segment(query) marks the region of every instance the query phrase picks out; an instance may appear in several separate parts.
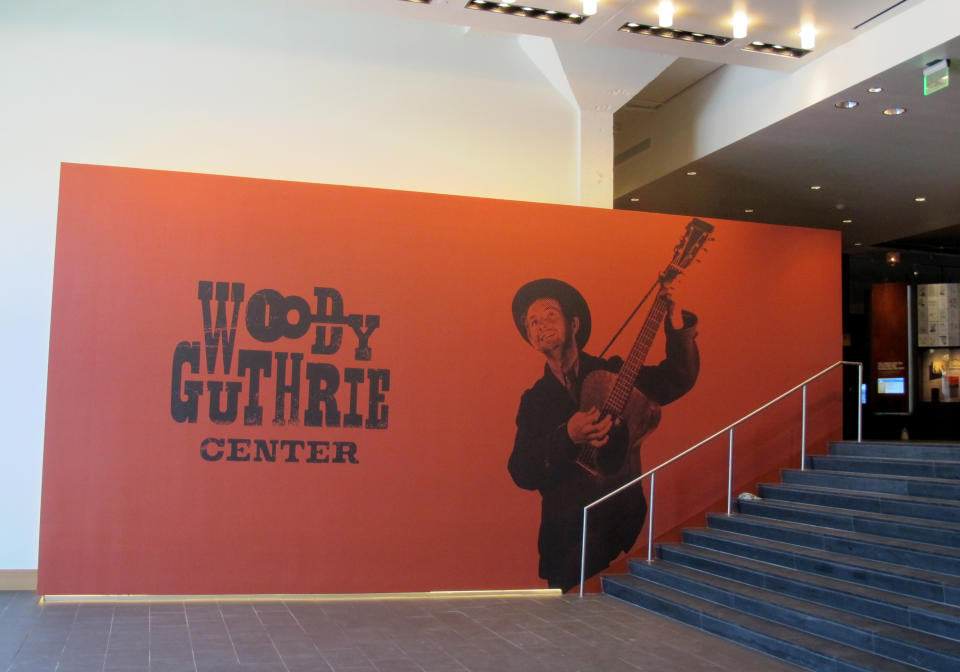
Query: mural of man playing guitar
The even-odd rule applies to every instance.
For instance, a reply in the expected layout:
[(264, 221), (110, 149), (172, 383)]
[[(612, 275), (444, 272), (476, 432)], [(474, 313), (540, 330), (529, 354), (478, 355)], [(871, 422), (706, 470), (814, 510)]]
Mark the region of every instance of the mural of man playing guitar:
[[(679, 271), (688, 265), (714, 227), (695, 219), (675, 252), (675, 259), (660, 277), (660, 289), (626, 362), (619, 357), (601, 359), (583, 351), (591, 332), (591, 315), (586, 300), (574, 287), (558, 279), (544, 278), (527, 283), (517, 291), (512, 304), (513, 319), (521, 336), (546, 359), (543, 376), (522, 395), (516, 421), (517, 433), (507, 469), (520, 488), (540, 491), (542, 500), (538, 547), (540, 556), (539, 576), (564, 593), (580, 583), (582, 507), (641, 474), (640, 443), (659, 423), (661, 407), (679, 398), (693, 387), (699, 372), (699, 353), (695, 342), (697, 319), (693, 313), (677, 310), (672, 299), (672, 283)], [(590, 510), (585, 577), (601, 572), (622, 552), (630, 551), (642, 528), (648, 507), (641, 487), (633, 487)], [(666, 358), (654, 367), (642, 364), (662, 322), (666, 340)]]

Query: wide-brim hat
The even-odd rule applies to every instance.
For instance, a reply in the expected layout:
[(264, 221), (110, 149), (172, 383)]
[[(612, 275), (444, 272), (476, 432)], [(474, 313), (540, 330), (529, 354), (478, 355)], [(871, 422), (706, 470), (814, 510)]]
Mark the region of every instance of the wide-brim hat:
[(523, 338), (528, 341), (525, 325), (525, 316), (528, 309), (533, 302), (542, 298), (552, 298), (558, 301), (568, 319), (575, 317), (579, 318), (579, 329), (576, 335), (578, 349), (582, 349), (588, 340), (591, 332), (591, 318), (589, 308), (585, 299), (573, 286), (561, 280), (550, 278), (543, 278), (526, 283), (518, 290), (513, 300), (512, 309), (515, 325)]

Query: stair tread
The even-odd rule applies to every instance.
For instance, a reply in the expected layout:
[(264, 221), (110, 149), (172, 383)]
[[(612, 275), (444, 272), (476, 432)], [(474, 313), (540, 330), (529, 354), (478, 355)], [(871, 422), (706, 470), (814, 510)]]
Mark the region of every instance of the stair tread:
[(822, 560), (850, 565), (924, 581), (960, 587), (960, 576), (913, 568), (901, 565), (829, 551), (760, 538), (739, 533), (707, 528), (698, 528), (685, 531), (698, 534), (717, 537), (792, 554), (817, 558)]
[(853, 490), (842, 488), (834, 488), (798, 483), (761, 483), (760, 487), (799, 489), (810, 492), (822, 492), (831, 494), (871, 498), (876, 499), (897, 500), (907, 502), (915, 502), (947, 506), (960, 508), (960, 501), (938, 498), (926, 497), (893, 493)]
[[(739, 513), (729, 514), (729, 518), (739, 519), (748, 522), (780, 528), (814, 533), (835, 538), (849, 539), (907, 550), (923, 552), (960, 559), (960, 550), (952, 547), (910, 540), (905, 540), (887, 536), (877, 535), (810, 524)], [(727, 514), (708, 514), (708, 520), (716, 518), (728, 518)]]
[(851, 455), (810, 455), (810, 459), (822, 459), (833, 461), (849, 460), (868, 463), (880, 462), (885, 463), (913, 463), (926, 464), (931, 463), (960, 464), (960, 453), (959, 451), (955, 459), (928, 458), (912, 457), (887, 457), (873, 456)]
[(960, 454), (960, 443), (953, 441), (915, 440), (865, 440), (861, 441), (851, 440), (836, 440), (829, 442), (830, 446), (839, 445), (862, 446), (887, 446), (900, 447), (917, 446), (921, 447), (926, 446), (939, 446), (955, 447)]
[[(767, 589), (662, 560), (653, 562), (652, 568), (704, 584), (751, 599), (787, 608), (795, 612), (845, 626), (851, 629), (937, 651), (952, 657), (960, 657), (960, 641), (954, 640), (824, 605)], [(669, 586), (684, 593), (681, 587)]]
[(960, 449), (958, 449), (955, 460), (937, 457), (905, 457), (901, 455), (892, 455), (888, 457), (865, 455), (839, 455), (827, 454), (811, 455), (808, 457), (813, 457), (820, 458), (824, 457), (830, 459), (835, 458), (845, 460), (862, 460), (870, 462), (876, 461), (915, 462), (960, 462)]
[[(860, 649), (782, 625), (723, 606), (680, 591), (655, 584), (630, 575), (606, 575), (603, 581), (617, 584), (630, 591), (645, 592), (727, 624), (734, 624), (785, 644), (804, 648), (824, 658), (843, 661), (880, 672), (915, 671), (922, 669)], [(699, 628), (711, 631), (707, 626)]]
[(803, 583), (863, 598), (897, 605), (906, 609), (930, 611), (955, 618), (960, 624), (960, 607), (955, 606), (870, 586), (865, 586), (840, 579), (814, 574), (712, 549), (685, 544), (659, 544), (661, 548), (678, 549), (685, 553), (737, 566), (742, 569)]
[(941, 529), (960, 532), (960, 523), (930, 519), (919, 519), (915, 517), (895, 515), (862, 510), (813, 504), (773, 498), (764, 497), (757, 500), (753, 500), (749, 503), (755, 502), (786, 509), (797, 509), (826, 514), (834, 513), (839, 515), (905, 524), (939, 528)]
[(952, 459), (960, 460), (960, 443), (954, 442), (937, 442), (933, 441), (925, 442), (877, 441), (874, 442), (837, 441), (829, 443), (829, 454), (840, 456), (902, 457), (931, 460)]
[(809, 475), (831, 477), (866, 479), (876, 479), (890, 481), (902, 481), (920, 483), (930, 483), (957, 486), (957, 479), (921, 476), (914, 476), (890, 474), (837, 471), (830, 470), (794, 469), (784, 469), (782, 473)]

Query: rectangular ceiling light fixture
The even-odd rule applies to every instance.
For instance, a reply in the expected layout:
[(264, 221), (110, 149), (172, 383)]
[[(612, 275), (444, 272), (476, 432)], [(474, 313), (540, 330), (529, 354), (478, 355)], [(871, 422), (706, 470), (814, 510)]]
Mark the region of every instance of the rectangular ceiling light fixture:
[(579, 24), (589, 18), (581, 14), (564, 12), (557, 10), (536, 8), (531, 6), (513, 2), (499, 2), (495, 0), (469, 0), (465, 6), (466, 9), (470, 9), (530, 18), (573, 24)]
[(811, 52), (811, 50), (762, 42), (760, 41), (755, 41), (742, 48), (744, 51), (748, 51), (778, 56), (793, 58), (801, 58)]
[(432, 0), (403, 0), (403, 1), (420, 4), (430, 4)]
[(641, 24), (630, 22), (620, 27), (618, 31), (642, 35), (646, 35), (716, 46), (723, 46), (730, 42), (733, 38), (664, 27)]

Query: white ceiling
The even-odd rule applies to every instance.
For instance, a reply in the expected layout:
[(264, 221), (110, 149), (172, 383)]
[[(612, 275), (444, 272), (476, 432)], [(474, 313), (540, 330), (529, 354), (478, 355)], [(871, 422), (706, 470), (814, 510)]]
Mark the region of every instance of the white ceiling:
[[(681, 57), (785, 71), (793, 70), (851, 39), (861, 31), (895, 16), (909, 6), (923, 0), (675, 0), (674, 29), (731, 37), (733, 6), (743, 7), (751, 20), (748, 38), (734, 41), (722, 47), (620, 32), (619, 28), (627, 22), (656, 25), (658, 0), (599, 0), (599, 12), (578, 25), (466, 9), (467, 0), (431, 0), (429, 4), (402, 0), (350, 0), (349, 8), (512, 33), (538, 35), (555, 39), (669, 54)], [(811, 21), (818, 30), (816, 50), (801, 59), (796, 59), (742, 51), (742, 47), (755, 40), (787, 46), (800, 47), (799, 33), (802, 23)], [(512, 4), (577, 13), (582, 7), (581, 0), (532, 0)], [(344, 2), (334, 3), (342, 8)]]
[[(954, 158), (960, 148), (960, 83), (925, 98), (921, 93), (922, 66), (934, 58), (954, 56), (960, 63), (960, 36), (806, 108), (646, 184), (638, 182), (619, 189), (615, 207), (843, 230), (845, 248), (879, 245), (921, 233), (949, 249), (960, 243), (960, 162)], [(943, 6), (942, 0), (677, 0), (674, 27), (679, 29), (731, 37), (733, 6), (746, 9), (750, 18), (749, 36), (720, 47), (617, 31), (627, 21), (655, 25), (657, 0), (601, 0), (598, 14), (577, 25), (467, 9), (467, 0), (433, 0), (428, 3), (399, 0), (349, 0), (349, 10), (458, 25), (473, 31), (493, 31), (552, 38), (557, 44), (611, 54), (605, 69), (592, 75), (598, 81), (630, 80), (623, 53), (658, 54), (677, 58), (658, 76), (641, 89), (615, 116), (618, 128), (629, 126), (630, 115), (652, 115), (670, 99), (728, 65), (789, 73), (798, 71), (833, 50), (923, 4)], [(799, 60), (741, 50), (753, 40), (799, 47), (801, 23), (812, 21), (818, 30), (816, 49)], [(526, 6), (572, 12), (580, 11), (580, 0), (532, 0)], [(642, 137), (614, 137), (620, 161), (625, 150), (642, 151)], [(894, 106), (906, 107), (906, 115), (886, 118), (881, 109)], [(852, 110), (837, 109), (833, 103), (848, 98), (861, 102)], [(343, 0), (312, 0), (343, 10)], [(867, 94), (866, 86), (882, 86), (883, 93)], [(577, 78), (589, 84), (590, 76), (578, 73)], [(914, 196), (926, 196), (926, 203), (915, 203)], [(632, 90), (615, 105), (630, 99)]]

